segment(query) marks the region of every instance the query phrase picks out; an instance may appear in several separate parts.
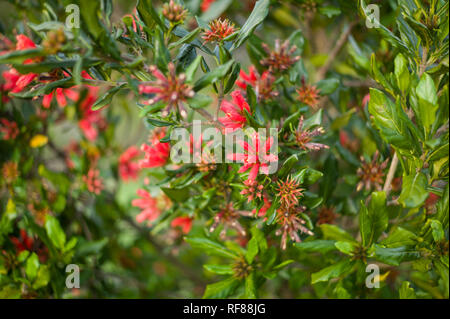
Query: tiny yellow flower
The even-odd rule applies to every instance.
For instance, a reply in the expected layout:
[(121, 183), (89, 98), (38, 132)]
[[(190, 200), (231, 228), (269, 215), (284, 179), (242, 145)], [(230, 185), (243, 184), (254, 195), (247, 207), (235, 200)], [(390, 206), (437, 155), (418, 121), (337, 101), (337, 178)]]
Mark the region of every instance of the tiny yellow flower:
[(48, 142), (48, 137), (44, 135), (40, 134), (37, 134), (32, 138), (30, 142), (30, 146), (33, 148), (36, 148), (41, 147), (47, 144)]

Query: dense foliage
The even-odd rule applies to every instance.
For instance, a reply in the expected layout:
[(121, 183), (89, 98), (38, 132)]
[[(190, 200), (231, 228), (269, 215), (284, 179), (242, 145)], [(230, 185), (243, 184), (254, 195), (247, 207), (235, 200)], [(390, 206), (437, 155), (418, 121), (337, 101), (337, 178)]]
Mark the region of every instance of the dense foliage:
[[(449, 166), (448, 0), (394, 0), (384, 1), (304, 0), (270, 1), (193, 0), (175, 1), (10, 0), (0, 2), (0, 150), (0, 298), (148, 297), (152, 298), (449, 298)], [(243, 130), (245, 140), (235, 140), (235, 152), (208, 140), (205, 128), (219, 134)], [(80, 268), (80, 288), (66, 287), (67, 267), (72, 263)], [(179, 144), (173, 134), (183, 127), (188, 131), (187, 140)], [(190, 160), (179, 163), (175, 157), (184, 150)], [(197, 137), (195, 120), (201, 120), (203, 136)], [(260, 128), (271, 128), (275, 135), (262, 136)], [(378, 269), (379, 276), (367, 278)]]

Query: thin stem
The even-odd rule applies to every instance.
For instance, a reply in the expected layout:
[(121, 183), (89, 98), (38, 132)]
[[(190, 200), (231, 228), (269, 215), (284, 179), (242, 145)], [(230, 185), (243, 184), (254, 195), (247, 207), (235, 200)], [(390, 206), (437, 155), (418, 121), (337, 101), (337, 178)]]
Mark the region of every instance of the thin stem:
[(224, 95), (223, 90), (224, 92), (223, 83), (223, 79), (219, 84), (219, 90), (218, 103), (215, 116), (215, 119), (217, 122), (218, 118), (220, 109)]
[(386, 197), (388, 197), (392, 187), (392, 181), (394, 177), (398, 164), (399, 160), (396, 152), (395, 152), (393, 157), (391, 163), (387, 177), (384, 185), (383, 190), (386, 194)]
[(428, 49), (427, 47), (423, 47), (422, 50), (422, 55), (421, 62), (419, 66), (419, 73), (418, 71), (419, 79), (422, 76), (426, 69), (427, 65), (427, 61)]
[(316, 76), (316, 80), (318, 81), (323, 79), (330, 68), (336, 57), (343, 47), (347, 41), (348, 37), (349, 37), (354, 26), (356, 26), (359, 21), (357, 20), (352, 22), (351, 22), (347, 29), (342, 33), (333, 49), (328, 56), (328, 57), (325, 63), (318, 71)]

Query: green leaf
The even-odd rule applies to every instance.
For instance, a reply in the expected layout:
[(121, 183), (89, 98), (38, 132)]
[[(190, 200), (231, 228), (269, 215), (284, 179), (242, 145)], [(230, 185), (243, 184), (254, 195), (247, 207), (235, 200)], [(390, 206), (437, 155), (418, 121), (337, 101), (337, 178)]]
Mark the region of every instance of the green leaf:
[(38, 87), (26, 92), (15, 93), (11, 93), (11, 95), (20, 98), (31, 98), (37, 96), (45, 95), (48, 94), (57, 88), (62, 87), (69, 87), (73, 85), (74, 84), (72, 80), (72, 78), (66, 78), (60, 80), (54, 81)]
[(212, 71), (209, 72), (204, 75), (196, 82), (194, 87), (194, 91), (198, 91), (224, 77), (227, 75), (234, 61), (232, 60), (231, 60), (226, 63), (222, 65), (219, 66)]
[(45, 228), (48, 236), (55, 247), (59, 249), (63, 250), (66, 242), (66, 236), (63, 230), (60, 225), (59, 221), (54, 217), (50, 215), (46, 216)]
[(186, 70), (185, 72), (186, 78), (186, 82), (191, 83), (193, 80), (196, 72), (200, 64), (203, 57), (200, 55), (198, 55), (195, 59), (189, 66)]
[(38, 63), (22, 64), (13, 64), (14, 68), (19, 72), (24, 74), (31, 73), (41, 73), (48, 72), (54, 69), (63, 68), (74, 68), (78, 64), (82, 63), (82, 68), (88, 68), (92, 66), (96, 66), (102, 62), (99, 58), (86, 58), (88, 57), (83, 58), (81, 63), (79, 58), (74, 58), (62, 60), (53, 58), (48, 56), (47, 60)]
[(238, 257), (238, 255), (224, 246), (218, 243), (208, 239), (200, 237), (188, 237), (185, 239), (192, 247), (196, 248), (201, 249), (204, 253), (213, 255), (222, 256), (220, 257), (234, 258)]
[(254, 274), (252, 271), (245, 279), (245, 292), (244, 297), (248, 299), (256, 299), (256, 291), (254, 279)]
[(138, 0), (138, 2), (136, 6), (137, 12), (138, 10), (139, 15), (147, 27), (151, 30), (154, 28), (155, 24), (158, 24), (164, 31), (167, 27), (164, 25), (155, 9), (155, 7), (152, 0)]
[(376, 81), (388, 92), (392, 94), (393, 94), (394, 90), (390, 83), (380, 71), (376, 61), (375, 55), (376, 54), (372, 53), (370, 61), (370, 68), (371, 74), (375, 81)]
[(268, 248), (268, 246), (266, 238), (264, 232), (261, 230), (256, 226), (255, 226), (251, 228), (252, 238), (255, 238), (258, 244), (259, 250), (262, 252), (266, 251)]
[(328, 281), (331, 279), (339, 277), (343, 275), (344, 275), (351, 270), (354, 264), (352, 261), (348, 260), (344, 260), (337, 263), (327, 267), (311, 275), (312, 284), (313, 284), (324, 281)]
[(285, 160), (285, 161), (282, 165), (278, 173), (278, 177), (281, 178), (285, 178), (289, 174), (291, 170), (294, 166), (296, 164), (299, 162), (298, 156), (295, 154), (293, 154)]
[(187, 34), (177, 41), (172, 43), (168, 46), (169, 51), (170, 50), (176, 47), (185, 43), (188, 43), (195, 39), (197, 35), (201, 32), (201, 28), (197, 28)]
[(117, 92), (125, 86), (126, 86), (126, 83), (124, 83), (109, 90), (99, 98), (95, 102), (92, 107), (92, 110), (95, 111), (99, 110), (108, 105), (111, 103), (114, 96)]
[(147, 117), (146, 120), (148, 123), (154, 126), (159, 127), (165, 127), (174, 125), (174, 123), (172, 122), (164, 121), (164, 120)]
[(0, 64), (18, 64), (22, 63), (26, 60), (31, 58), (45, 56), (45, 55), (44, 51), (40, 48), (35, 48), (33, 49), (19, 50), (0, 55)]
[(445, 234), (442, 225), (438, 220), (432, 219), (430, 224), (432, 231), (432, 235), (435, 242), (438, 242), (444, 240), (445, 236)]
[(413, 149), (416, 145), (413, 140), (410, 132), (407, 126), (407, 121), (409, 120), (400, 105), (395, 103), (385, 96), (385, 94), (377, 89), (371, 88), (370, 93), (369, 111), (373, 118), (374, 123), (380, 132), (381, 135), (386, 142), (402, 149), (408, 150)]
[(402, 246), (414, 245), (416, 243), (417, 237), (415, 234), (401, 227), (397, 227), (389, 236), (382, 241), (381, 242), (382, 245), (387, 247), (388, 248), (394, 248)]
[(404, 207), (409, 208), (415, 208), (420, 207), (424, 203), (428, 196), (428, 192), (426, 190), (427, 184), (427, 180), (426, 175), (420, 172), (415, 173), (417, 174), (403, 176), (402, 189), (400, 196), (398, 200)]
[(449, 294), (449, 262), (448, 255), (446, 256), (441, 256), (440, 260), (436, 260), (434, 263), (437, 272), (441, 278), (444, 286), (445, 296), (448, 300)]
[(394, 72), (399, 89), (404, 93), (408, 90), (410, 82), (410, 76), (408, 68), (408, 63), (407, 61), (401, 53), (399, 53), (396, 57), (394, 61)]
[(233, 265), (218, 265), (210, 264), (206, 264), (202, 266), (208, 271), (216, 274), (223, 275), (232, 275), (234, 272), (232, 266)]
[[(224, 94), (225, 94), (229, 93), (232, 89), (235, 83), (239, 76), (241, 68), (239, 61), (238, 63), (233, 64), (233, 66), (231, 72), (231, 73), (228, 79), (224, 90)], [(248, 88), (252, 87), (250, 86), (246, 87)]]
[(316, 252), (325, 253), (336, 250), (337, 247), (335, 245), (336, 241), (332, 240), (312, 240), (310, 241), (306, 241), (294, 244), (298, 249), (300, 252), (305, 253), (312, 253)]
[(82, 9), (80, 10), (82, 21), (83, 29), (92, 37), (96, 44), (102, 48), (106, 52), (110, 54), (115, 60), (120, 60), (120, 52), (117, 46), (116, 42), (112, 37), (111, 32), (105, 27), (101, 21), (100, 17), (101, 13), (100, 7), (101, 3), (99, 1), (83, 0), (78, 0), (79, 5)]
[(298, 123), (301, 113), (301, 111), (298, 111), (294, 113), (286, 118), (283, 124), (282, 129), (283, 131), (289, 130), (290, 126), (294, 127), (295, 123)]
[(447, 229), (449, 226), (449, 185), (448, 182), (445, 188), (444, 193), (440, 200), (438, 201), (437, 206), (436, 219), (440, 221), (444, 229)]
[(212, 284), (207, 285), (203, 297), (203, 299), (221, 298), (225, 298), (231, 295), (239, 285), (239, 281), (233, 277), (230, 277), (222, 281)]
[(240, 30), (238, 36), (231, 49), (231, 51), (241, 46), (245, 41), (253, 32), (256, 27), (265, 19), (269, 12), (269, 8), (270, 0), (258, 0), (255, 4), (252, 12), (247, 20)]
[(336, 248), (343, 253), (348, 255), (352, 256), (354, 251), (355, 251), (356, 245), (355, 243), (346, 241), (339, 241), (335, 243)]
[(20, 263), (24, 262), (28, 257), (30, 255), (30, 251), (26, 250), (22, 250), (24, 251), (20, 252), (17, 258), (17, 261)]
[(22, 295), (21, 292), (21, 290), (15, 287), (11, 284), (10, 285), (6, 285), (0, 288), (0, 298), (3, 299), (20, 299)]
[(273, 266), (273, 270), (279, 270), (296, 261), (293, 260), (287, 260), (279, 264), (274, 267)]
[(41, 265), (37, 273), (37, 277), (32, 286), (33, 288), (34, 289), (38, 289), (47, 286), (50, 280), (50, 274), (49, 267), (46, 265)]
[[(375, 29), (382, 34), (383, 37), (390, 43), (395, 47), (402, 51), (402, 52), (407, 53), (412, 56), (414, 53), (404, 42), (390, 31), (390, 30), (380, 23), (379, 22), (379, 27)], [(369, 19), (371, 18), (367, 16), (367, 13), (371, 14), (370, 10), (368, 10), (364, 0), (360, 0), (359, 2), (358, 0), (358, 8), (361, 16), (365, 19)]]
[(40, 265), (39, 260), (37, 254), (33, 252), (27, 260), (26, 263), (25, 268), (25, 272), (28, 279), (29, 279), (32, 283), (37, 276), (38, 272), (38, 270)]
[(318, 227), (320, 227), (323, 233), (324, 238), (327, 239), (332, 239), (338, 241), (345, 241), (356, 242), (356, 240), (348, 233), (344, 230), (335, 225), (327, 224), (322, 224)]
[(419, 100), (418, 116), (419, 116), (421, 121), (425, 128), (426, 132), (429, 132), (431, 127), (435, 121), (436, 117), (436, 112), (438, 109), (438, 102), (437, 91), (434, 82), (431, 77), (431, 76), (426, 73), (424, 73), (419, 82), (416, 88), (416, 93)]
[(249, 264), (252, 264), (255, 257), (258, 253), (259, 250), (258, 245), (258, 240), (254, 237), (252, 237), (248, 243), (247, 248), (247, 252), (245, 256), (246, 259)]
[(402, 299), (417, 299), (417, 297), (413, 288), (410, 287), (410, 283), (407, 281), (403, 281), (401, 287), (399, 290), (399, 298)]
[(421, 258), (420, 252), (413, 250), (403, 246), (394, 248), (384, 248), (380, 246), (375, 245), (374, 257), (379, 261), (390, 265), (397, 266), (401, 263), (407, 261), (417, 260), (417, 259)]
[(161, 189), (169, 198), (175, 202), (183, 202), (190, 198), (189, 192), (189, 190), (187, 187), (178, 189), (172, 188), (161, 187)]
[(188, 103), (191, 108), (194, 109), (204, 108), (210, 105), (213, 100), (210, 96), (202, 94), (197, 93), (194, 97), (188, 99)]
[(362, 241), (363, 246), (369, 246), (378, 239), (378, 238), (387, 227), (389, 218), (388, 217), (386, 205), (386, 195), (384, 191), (380, 192), (372, 192), (371, 199), (368, 209), (361, 200), (360, 219), (360, 229)]
[(311, 185), (318, 181), (323, 175), (323, 173), (319, 171), (309, 168), (305, 168), (298, 172), (297, 174), (293, 175), (293, 178), (299, 182), (301, 184), (307, 185)]
[(316, 83), (317, 88), (318, 88), (321, 95), (328, 95), (334, 92), (339, 86), (340, 82), (338, 79), (334, 78), (328, 78), (330, 79), (325, 79), (320, 81)]

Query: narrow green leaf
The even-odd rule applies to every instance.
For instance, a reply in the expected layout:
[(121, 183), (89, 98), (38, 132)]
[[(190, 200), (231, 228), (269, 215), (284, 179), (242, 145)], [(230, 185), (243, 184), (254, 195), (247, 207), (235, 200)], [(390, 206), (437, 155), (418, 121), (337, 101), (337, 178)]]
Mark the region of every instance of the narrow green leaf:
[(198, 237), (188, 237), (185, 239), (192, 247), (197, 248), (203, 250), (204, 253), (230, 258), (234, 258), (238, 257), (238, 255), (224, 246), (218, 243), (213, 241), (206, 238)]
[(312, 283), (313, 284), (324, 281), (328, 281), (331, 279), (339, 277), (346, 274), (347, 272), (351, 270), (354, 264), (352, 261), (348, 260), (344, 260), (337, 263), (327, 267), (311, 275)]
[(253, 32), (258, 25), (264, 21), (269, 12), (269, 8), (270, 0), (258, 0), (255, 4), (252, 12), (247, 20), (240, 30), (238, 36), (231, 49), (231, 51), (241, 46), (245, 41)]
[(92, 109), (93, 111), (97, 111), (110, 104), (115, 94), (127, 84), (124, 83), (122, 84), (117, 86), (111, 89), (110, 89), (104, 94), (93, 104)]

